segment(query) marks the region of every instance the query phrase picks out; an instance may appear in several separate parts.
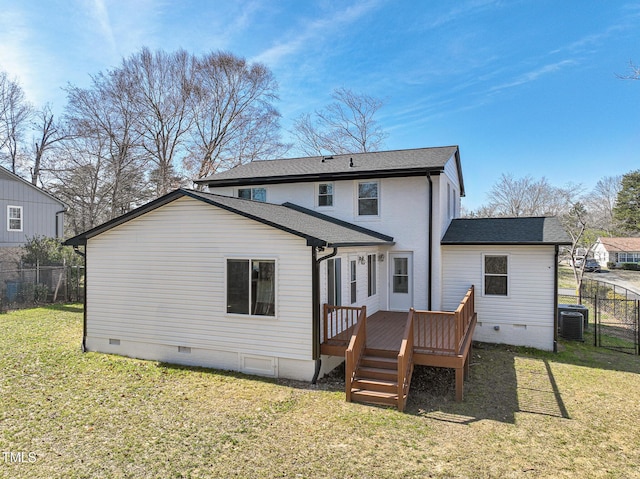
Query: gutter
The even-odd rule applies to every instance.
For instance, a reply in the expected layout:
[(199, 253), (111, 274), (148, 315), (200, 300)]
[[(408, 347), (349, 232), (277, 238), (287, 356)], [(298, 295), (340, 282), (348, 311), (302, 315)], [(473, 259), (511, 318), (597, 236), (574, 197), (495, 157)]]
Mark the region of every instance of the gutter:
[(430, 312), (432, 309), (432, 297), (433, 265), (432, 267), (433, 259), (433, 188), (433, 184), (430, 173), (427, 173), (427, 179), (429, 183), (429, 193), (428, 216), (429, 233), (428, 236), (428, 272), (427, 285), (428, 301), (427, 308)]
[(312, 357), (316, 362), (315, 371), (311, 383), (316, 384), (321, 368), (320, 341), (320, 294), (319, 290), (320, 278), (320, 263), (337, 255), (338, 251), (337, 247), (333, 247), (333, 252), (318, 259), (317, 254), (319, 248), (311, 247), (312, 257), (312, 348)]

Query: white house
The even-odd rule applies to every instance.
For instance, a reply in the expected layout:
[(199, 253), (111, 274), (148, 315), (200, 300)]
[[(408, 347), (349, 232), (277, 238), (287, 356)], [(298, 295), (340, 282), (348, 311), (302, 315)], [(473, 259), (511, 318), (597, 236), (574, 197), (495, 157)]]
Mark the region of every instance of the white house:
[(636, 237), (603, 237), (598, 239), (594, 248), (594, 257), (603, 267), (609, 263), (613, 263), (617, 266), (626, 263), (640, 263), (640, 238)]
[[(453, 312), (469, 290), (472, 314), (474, 284), (478, 317), (477, 340), (529, 345), (549, 350), (554, 349), (557, 245), (571, 243), (556, 219), (453, 220), (459, 215), (464, 188), (458, 147), (445, 147), (253, 162), (197, 181), (209, 191), (177, 190), (125, 215), (68, 240), (67, 244), (85, 247), (87, 272), (84, 343), (86, 349), (170, 362), (208, 366), (270, 376), (314, 381), (344, 359), (347, 340), (340, 348), (327, 342), (353, 332), (357, 320), (346, 319), (331, 323), (340, 314), (359, 310), (362, 317), (380, 318), (366, 327), (371, 334), (391, 337), (391, 318), (386, 324), (380, 315), (395, 315), (395, 328), (402, 337), (409, 309)], [(456, 348), (466, 348), (461, 361), (437, 363), (460, 371), (460, 384), (470, 342), (458, 333)], [(475, 317), (467, 313), (465, 330), (472, 334)], [(423, 346), (431, 354), (442, 346)], [(393, 390), (391, 382), (376, 386)], [(367, 341), (363, 347), (379, 351)], [(416, 325), (416, 334), (427, 334)]]

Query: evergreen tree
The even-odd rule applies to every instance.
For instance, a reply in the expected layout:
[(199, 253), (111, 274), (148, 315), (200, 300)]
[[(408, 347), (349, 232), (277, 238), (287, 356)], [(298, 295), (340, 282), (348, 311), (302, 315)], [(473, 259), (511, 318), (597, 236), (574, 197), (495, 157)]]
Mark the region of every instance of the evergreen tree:
[(614, 208), (614, 218), (619, 224), (621, 229), (631, 234), (636, 234), (640, 233), (640, 169), (626, 174), (622, 176), (621, 188), (618, 194), (616, 204)]

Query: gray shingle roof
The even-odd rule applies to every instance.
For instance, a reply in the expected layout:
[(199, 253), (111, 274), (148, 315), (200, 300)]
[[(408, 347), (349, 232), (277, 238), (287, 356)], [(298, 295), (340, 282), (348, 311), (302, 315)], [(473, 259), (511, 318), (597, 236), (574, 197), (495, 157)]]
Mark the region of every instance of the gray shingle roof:
[(254, 161), (208, 177), (197, 180), (196, 183), (214, 186), (231, 186), (299, 181), (316, 181), (326, 179), (347, 179), (352, 178), (402, 176), (425, 174), (429, 172), (441, 172), (448, 161), (453, 157), (462, 183), (462, 176), (457, 145), (441, 147), (334, 155), (327, 157), (320, 156), (300, 158)]
[(454, 219), (447, 230), (441, 242), (444, 245), (481, 245), (485, 244), (506, 245), (564, 245), (572, 243), (571, 239), (564, 228), (556, 217), (514, 217), (510, 218), (488, 218)]
[(309, 246), (325, 246), (329, 247), (348, 246), (390, 245), (394, 243), (392, 237), (323, 215), (292, 204), (278, 205), (225, 196), (185, 189), (179, 189), (155, 200), (122, 216), (90, 230), (66, 241), (65, 244), (74, 245), (86, 244), (86, 240), (130, 220), (184, 196), (193, 198), (268, 225), (306, 239)]

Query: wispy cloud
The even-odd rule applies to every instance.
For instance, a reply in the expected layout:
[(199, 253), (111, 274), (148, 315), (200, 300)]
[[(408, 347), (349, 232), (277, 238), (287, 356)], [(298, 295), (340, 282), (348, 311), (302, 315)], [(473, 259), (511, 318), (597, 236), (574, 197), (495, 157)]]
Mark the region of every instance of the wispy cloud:
[(561, 61), (544, 65), (535, 69), (522, 74), (515, 78), (514, 80), (497, 85), (490, 88), (488, 92), (492, 93), (515, 87), (535, 81), (544, 76), (558, 71), (564, 68), (575, 65), (577, 62), (574, 60), (563, 60)]
[(90, 18), (94, 21), (98, 31), (112, 52), (117, 52), (117, 47), (111, 23), (108, 10), (105, 4), (104, 0), (90, 0), (87, 5)]
[(332, 11), (331, 14), (322, 18), (307, 22), (302, 22), (307, 26), (299, 32), (297, 29), (295, 34), (291, 33), (285, 36), (284, 40), (278, 42), (273, 46), (256, 56), (251, 60), (265, 63), (273, 67), (284, 61), (288, 58), (307, 48), (308, 45), (312, 43), (316, 45), (333, 32), (357, 21), (368, 13), (377, 8), (381, 2), (377, 0), (369, 0), (360, 2), (352, 6), (338, 11)]

